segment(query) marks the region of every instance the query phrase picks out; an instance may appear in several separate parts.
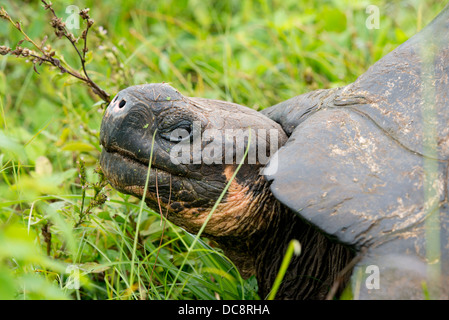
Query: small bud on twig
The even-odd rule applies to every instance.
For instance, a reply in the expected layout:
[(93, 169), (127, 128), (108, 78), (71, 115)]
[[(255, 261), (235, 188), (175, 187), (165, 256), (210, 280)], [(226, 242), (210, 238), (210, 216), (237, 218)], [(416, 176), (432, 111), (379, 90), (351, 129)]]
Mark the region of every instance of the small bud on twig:
[(58, 38), (62, 38), (64, 36), (64, 32), (60, 30), (55, 29), (57, 30), (55, 30), (55, 34)]
[(5, 55), (11, 52), (12, 49), (6, 46), (0, 46), (0, 55)]
[(51, 19), (51, 23), (52, 27), (60, 31), (63, 31), (65, 27), (65, 23), (63, 22), (61, 18), (54, 17)]
[(24, 57), (28, 57), (30, 54), (30, 50), (26, 48), (25, 47), (22, 51), (22, 56)]
[(41, 1), (45, 4), (44, 5), (45, 10), (47, 10), (51, 8), (52, 6), (52, 2), (48, 2), (48, 3), (45, 1)]
[(7, 20), (10, 20), (10, 16), (9, 15), (3, 7), (1, 7), (0, 10), (0, 18)]
[(45, 36), (42, 41), (41, 43), (41, 47), (45, 47), (44, 46), (48, 38), (48, 36)]
[(81, 19), (88, 20), (90, 17), (88, 13), (90, 9), (88, 8), (86, 8), (82, 10), (79, 13), (79, 15), (83, 18)]
[(18, 46), (14, 49), (16, 50), (11, 51), (12, 56), (13, 55), (16, 55), (18, 57), (22, 54), (23, 48), (19, 46)]
[(70, 41), (73, 42), (77, 42), (77, 40), (75, 36), (71, 33), (70, 32), (67, 36)]

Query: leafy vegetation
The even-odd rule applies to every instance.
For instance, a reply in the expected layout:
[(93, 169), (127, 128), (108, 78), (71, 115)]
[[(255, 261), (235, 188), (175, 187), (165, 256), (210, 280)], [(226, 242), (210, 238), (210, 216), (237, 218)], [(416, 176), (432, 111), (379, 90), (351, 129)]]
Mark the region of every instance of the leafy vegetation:
[[(56, 68), (37, 64), (34, 71), (33, 60), (4, 55), (0, 61), (0, 299), (258, 299), (255, 278), (244, 280), (229, 260), (206, 239), (198, 241), (190, 234), (162, 219), (159, 214), (145, 207), (141, 210), (139, 200), (117, 192), (107, 185), (98, 169), (100, 124), (105, 104), (85, 85)], [(227, 1), (203, 0), (122, 1), (59, 1), (52, 5), (59, 17), (68, 18), (71, 12), (65, 10), (71, 5), (91, 8), (90, 15), (95, 21), (90, 32), (85, 60), (88, 73), (97, 84), (112, 96), (128, 85), (166, 81), (186, 95), (232, 101), (256, 109), (261, 109), (314, 89), (342, 86), (353, 81), (376, 61), (413, 35), (444, 8), (440, 1), (363, 1), (231, 0)], [(40, 1), (1, 0), (1, 4), (14, 21), (20, 21), (30, 38), (39, 43), (48, 35), (47, 45), (57, 52), (57, 57), (81, 72), (82, 66), (70, 43), (56, 37), (49, 22), (51, 17)], [(24, 37), (6, 21), (0, 19), (0, 45), (15, 48)], [(380, 14), (379, 29), (367, 29), (368, 5), (377, 5)], [(80, 37), (87, 21), (80, 20), (80, 29), (72, 31), (75, 37)], [(80, 275), (80, 289), (76, 285), (76, 274)], [(28, 42), (20, 46), (33, 49)]]

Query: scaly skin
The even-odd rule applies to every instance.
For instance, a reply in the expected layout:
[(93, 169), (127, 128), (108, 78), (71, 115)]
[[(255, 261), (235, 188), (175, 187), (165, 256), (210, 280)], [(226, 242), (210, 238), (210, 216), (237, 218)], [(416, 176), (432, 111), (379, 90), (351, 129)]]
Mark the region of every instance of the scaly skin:
[[(159, 202), (164, 213), (168, 208), (168, 219), (192, 233), (198, 232), (224, 188), (237, 169), (236, 153), (234, 149), (233, 163), (224, 164), (225, 152), (223, 150), (223, 164), (174, 164), (170, 157), (170, 150), (180, 141), (170, 141), (167, 134), (180, 127), (191, 132), (193, 122), (200, 123), (202, 130), (215, 130), (222, 133), (227, 129), (253, 129), (255, 134), (250, 140), (270, 146), (269, 136), (260, 136), (258, 129), (275, 130), (278, 135), (277, 148), (285, 143), (288, 138), (278, 124), (256, 111), (235, 104), (219, 101), (185, 97), (167, 84), (152, 84), (131, 87), (121, 91), (108, 108), (102, 121), (101, 138), (103, 149), (101, 157), (101, 166), (111, 185), (118, 190), (139, 197), (143, 195), (153, 136), (154, 140), (152, 168), (149, 180), (148, 192), (145, 196), (147, 205), (159, 212)], [(276, 296), (280, 299), (323, 299), (340, 272), (354, 256), (351, 249), (330, 240), (277, 201), (269, 190), (269, 184), (259, 172), (263, 165), (258, 162), (249, 165), (247, 161), (240, 169), (224, 197), (210, 218), (204, 231), (204, 235), (215, 241), (235, 264), (244, 277), (256, 275), (259, 285), (259, 294), (263, 298), (268, 295), (276, 276), (290, 240), (299, 239), (303, 249), (301, 255), (293, 259), (285, 279)], [(200, 144), (203, 151), (213, 141), (207, 139)], [(158, 203), (156, 189), (156, 178), (159, 197)]]

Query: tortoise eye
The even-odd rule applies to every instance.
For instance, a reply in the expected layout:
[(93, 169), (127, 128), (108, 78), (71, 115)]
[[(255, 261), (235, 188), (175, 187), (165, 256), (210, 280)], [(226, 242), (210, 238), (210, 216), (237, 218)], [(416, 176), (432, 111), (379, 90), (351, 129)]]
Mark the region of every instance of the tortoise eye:
[(188, 140), (192, 136), (192, 132), (190, 129), (190, 131), (183, 128), (178, 128), (169, 133), (161, 133), (160, 136), (166, 140), (173, 142), (179, 142)]
[(179, 142), (184, 141), (192, 137), (192, 131), (193, 133), (192, 124), (188, 121), (181, 121), (176, 124), (175, 125), (160, 129), (160, 136), (166, 140), (173, 142)]

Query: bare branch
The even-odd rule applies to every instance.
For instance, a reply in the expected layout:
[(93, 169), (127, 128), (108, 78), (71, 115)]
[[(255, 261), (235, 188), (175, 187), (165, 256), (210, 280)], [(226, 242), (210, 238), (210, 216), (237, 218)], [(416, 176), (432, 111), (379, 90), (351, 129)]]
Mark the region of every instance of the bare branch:
[[(26, 33), (19, 22), (14, 22), (3, 7), (0, 8), (0, 18), (8, 21), (23, 35), (24, 39), (20, 41), (14, 50), (5, 46), (0, 46), (0, 55), (10, 54), (19, 57), (33, 57), (33, 68), (35, 72), (39, 74), (36, 67), (37, 64), (41, 65), (45, 63), (52, 65), (58, 68), (61, 73), (67, 73), (85, 83), (91, 88), (93, 92), (106, 102), (110, 103), (110, 95), (96, 84), (89, 76), (86, 69), (86, 53), (88, 52), (87, 41), (87, 35), (89, 30), (94, 23), (88, 14), (89, 9), (80, 10), (80, 16), (87, 22), (86, 27), (81, 37), (84, 42), (82, 54), (76, 44), (78, 40), (72, 33), (68, 32), (65, 24), (62, 19), (58, 17), (52, 7), (52, 3), (44, 0), (41, 0), (44, 5), (45, 10), (50, 10), (53, 16), (51, 20), (51, 24), (57, 37), (60, 38), (64, 37), (69, 40), (76, 52), (81, 62), (81, 66), (84, 74), (81, 74), (65, 62), (65, 67), (61, 62), (61, 60), (56, 58), (56, 52), (52, 51), (50, 46), (44, 47), (48, 37), (45, 36), (40, 45), (33, 41)], [(19, 46), (25, 41), (31, 43), (40, 53)]]

